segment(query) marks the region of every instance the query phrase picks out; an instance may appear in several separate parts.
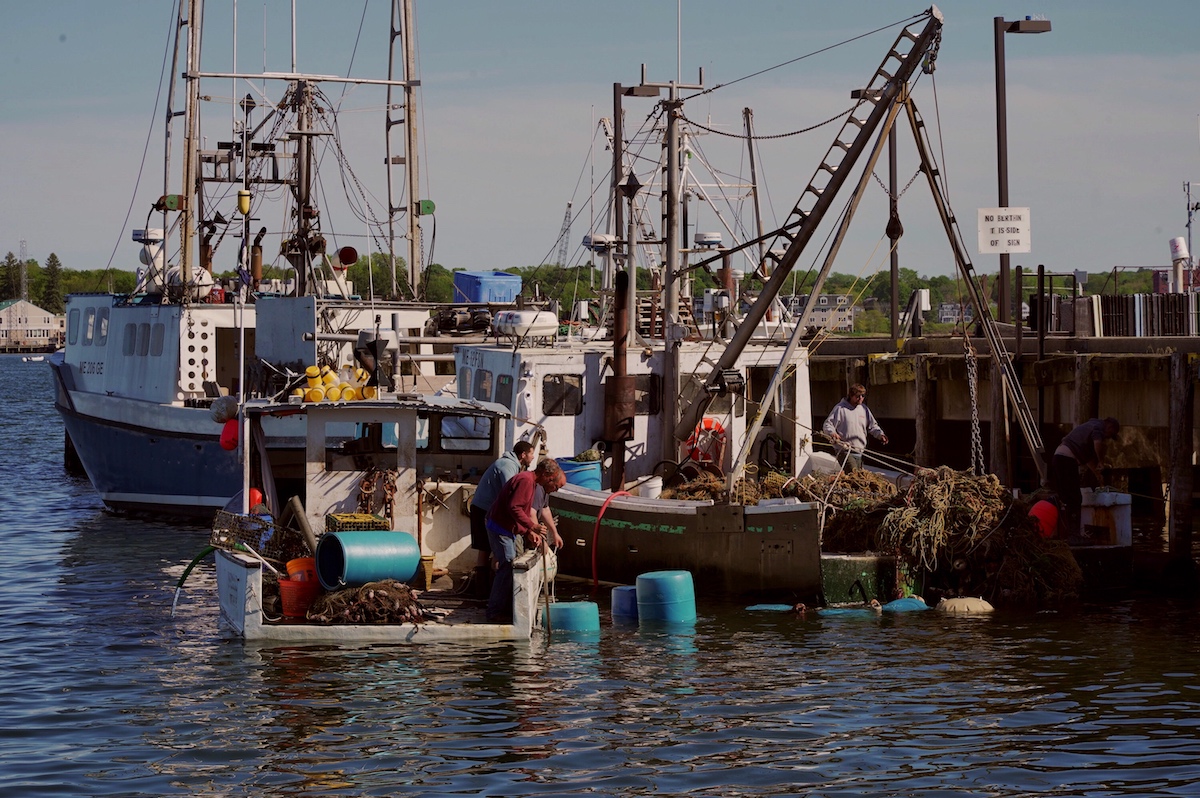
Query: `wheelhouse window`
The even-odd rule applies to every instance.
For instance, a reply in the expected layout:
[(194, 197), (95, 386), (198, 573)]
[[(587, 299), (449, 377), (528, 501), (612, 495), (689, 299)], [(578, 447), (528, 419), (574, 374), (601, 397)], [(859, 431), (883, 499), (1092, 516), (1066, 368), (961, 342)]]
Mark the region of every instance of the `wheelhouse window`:
[(150, 355), (154, 357), (159, 357), (163, 354), (165, 334), (165, 325), (162, 323), (154, 323), (151, 332), (150, 351)]
[(495, 402), (503, 405), (512, 410), (513, 388), (514, 381), (511, 375), (502, 374), (497, 377), (496, 383)]
[(98, 308), (96, 320), (95, 345), (102, 346), (106, 344), (108, 331), (110, 308), (106, 307)]
[(475, 374), (475, 378), (473, 398), (482, 401), (491, 401), (492, 397), (492, 390), (493, 382), (492, 373), (485, 369), (478, 369)]
[(546, 375), (543, 379), (543, 413), (547, 416), (574, 416), (582, 413), (583, 405), (582, 375), (559, 374), (557, 375)]
[(126, 356), (133, 356), (136, 350), (137, 330), (137, 325), (134, 323), (127, 323), (124, 328), (122, 347), (122, 353)]
[(471, 397), (472, 381), (471, 383), (472, 371), (469, 367), (465, 367), (459, 370), (458, 381), (458, 394), (460, 398), (466, 399)]
[(140, 323), (138, 326), (137, 351), (137, 356), (144, 357), (149, 353), (150, 337), (150, 323)]
[(84, 319), (84, 324), (82, 346), (92, 346), (95, 332), (96, 308), (87, 308)]
[(70, 310), (68, 324), (68, 343), (72, 345), (77, 344), (80, 324), (80, 312), (78, 308)]
[(440, 448), (444, 451), (452, 452), (461, 451), (487, 451), (491, 448), (492, 419), (487, 417), (446, 415), (441, 418), (440, 427)]

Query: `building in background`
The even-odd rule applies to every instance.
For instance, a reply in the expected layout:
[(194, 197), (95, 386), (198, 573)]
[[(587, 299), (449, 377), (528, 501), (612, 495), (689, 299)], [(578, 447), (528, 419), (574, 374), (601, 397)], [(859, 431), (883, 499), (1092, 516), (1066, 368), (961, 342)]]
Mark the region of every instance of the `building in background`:
[(54, 314), (22, 299), (13, 299), (0, 302), (0, 351), (12, 353), (25, 352), (51, 352), (62, 346), (65, 334), (65, 316)]

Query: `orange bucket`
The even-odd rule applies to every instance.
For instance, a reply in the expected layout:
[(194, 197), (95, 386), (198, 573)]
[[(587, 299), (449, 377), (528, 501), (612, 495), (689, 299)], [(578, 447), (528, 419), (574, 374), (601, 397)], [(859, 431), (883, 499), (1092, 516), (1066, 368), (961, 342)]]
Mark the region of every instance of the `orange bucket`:
[(286, 580), (280, 580), (279, 584), (283, 616), (291, 618), (302, 618), (306, 616), (308, 610), (320, 592), (320, 584), (315, 581), (300, 581), (290, 579)]
[(303, 557), (288, 561), (286, 565), (288, 575), (290, 580), (300, 581), (317, 582), (317, 577), (315, 563), (315, 558), (309, 557)]

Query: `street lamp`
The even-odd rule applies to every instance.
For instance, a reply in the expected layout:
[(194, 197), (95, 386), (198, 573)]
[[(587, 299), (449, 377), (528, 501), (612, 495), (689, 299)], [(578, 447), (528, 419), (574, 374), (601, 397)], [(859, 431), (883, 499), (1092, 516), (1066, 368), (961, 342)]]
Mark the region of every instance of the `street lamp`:
[[(1007, 207), (1009, 202), (1008, 175), (1004, 35), (1008, 33), (1042, 33), (1051, 31), (1050, 20), (1035, 20), (1029, 17), (1021, 20), (1007, 21), (1002, 17), (994, 17), (996, 91), (998, 167), (998, 206)], [(998, 304), (998, 320), (1003, 323), (1011, 322), (1011, 298), (1010, 255), (1004, 252), (1000, 257)]]

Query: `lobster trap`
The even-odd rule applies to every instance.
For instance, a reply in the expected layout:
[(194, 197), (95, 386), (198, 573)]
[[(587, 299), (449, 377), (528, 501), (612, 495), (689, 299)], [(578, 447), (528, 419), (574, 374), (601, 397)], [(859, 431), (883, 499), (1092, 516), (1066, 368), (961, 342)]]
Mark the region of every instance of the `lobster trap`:
[(312, 555), (302, 533), (297, 530), (275, 524), (270, 516), (244, 515), (221, 510), (217, 512), (214, 518), (210, 543), (213, 547), (231, 551), (238, 549), (236, 544), (241, 544), (271, 561), (277, 563), (285, 563), (289, 560)]

